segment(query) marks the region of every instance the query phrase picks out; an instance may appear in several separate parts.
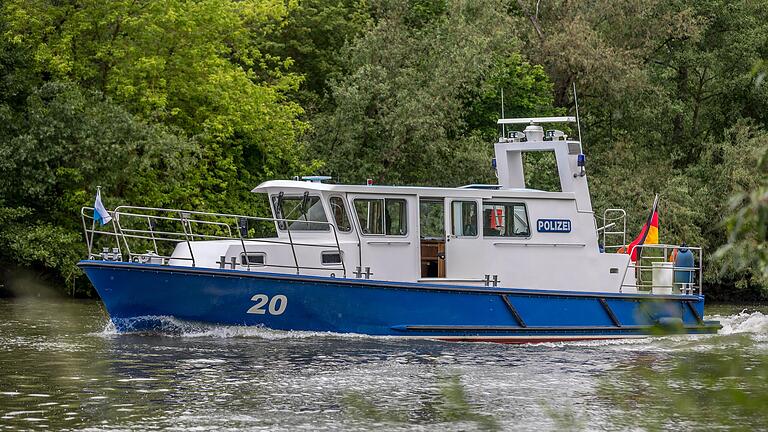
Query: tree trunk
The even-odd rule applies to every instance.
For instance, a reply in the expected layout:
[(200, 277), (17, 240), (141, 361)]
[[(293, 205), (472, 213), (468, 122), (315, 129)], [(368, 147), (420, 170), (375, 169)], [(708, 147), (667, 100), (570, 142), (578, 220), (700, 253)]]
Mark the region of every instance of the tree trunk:
[[(685, 118), (684, 113), (680, 112), (675, 115), (673, 119), (672, 146), (678, 147), (684, 144), (683, 142), (685, 137), (685, 127), (684, 122)], [(687, 66), (683, 66), (678, 69), (677, 82), (677, 100), (684, 103), (688, 96), (688, 82), (689, 72)]]

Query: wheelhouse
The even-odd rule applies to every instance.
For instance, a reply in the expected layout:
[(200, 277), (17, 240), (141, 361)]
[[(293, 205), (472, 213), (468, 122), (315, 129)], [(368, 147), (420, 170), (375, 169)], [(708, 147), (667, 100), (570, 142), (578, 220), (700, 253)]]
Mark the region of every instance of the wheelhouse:
[[(579, 212), (574, 193), (546, 192), (528, 189), (501, 189), (480, 185), (457, 188), (405, 187), (330, 184), (318, 182), (277, 180), (265, 182), (252, 191), (268, 195), (275, 218), (287, 217), (299, 220), (328, 221), (328, 226), (317, 226), (313, 231), (308, 221), (297, 230), (287, 230), (277, 221), (279, 237), (303, 241), (329, 237), (327, 232), (330, 226), (338, 239), (345, 266), (361, 277), (398, 281), (479, 284), (505, 283), (545, 289), (564, 284), (579, 290), (594, 290), (596, 286), (619, 286), (627, 263), (626, 255), (600, 254), (592, 212)], [(592, 261), (605, 263), (603, 272), (588, 272), (583, 270), (592, 266)]]

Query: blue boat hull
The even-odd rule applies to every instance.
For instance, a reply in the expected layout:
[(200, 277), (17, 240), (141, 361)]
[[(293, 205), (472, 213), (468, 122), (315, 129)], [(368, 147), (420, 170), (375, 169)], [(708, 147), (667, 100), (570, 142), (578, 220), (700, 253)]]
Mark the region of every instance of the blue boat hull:
[(227, 325), (262, 326), (273, 329), (476, 341), (517, 342), (634, 337), (673, 331), (698, 334), (716, 332), (720, 327), (718, 322), (702, 321), (704, 298), (696, 295), (677, 295), (665, 296), (634, 294), (589, 293), (409, 283), (337, 278), (101, 261), (81, 261), (78, 265), (85, 271), (101, 297), (112, 320), (119, 331), (152, 330), (153, 317), (172, 317), (187, 321)]

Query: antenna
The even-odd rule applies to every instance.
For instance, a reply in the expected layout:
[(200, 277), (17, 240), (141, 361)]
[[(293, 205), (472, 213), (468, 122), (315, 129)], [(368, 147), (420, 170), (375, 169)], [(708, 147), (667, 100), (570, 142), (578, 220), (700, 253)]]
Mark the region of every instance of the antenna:
[[(582, 144), (582, 140), (580, 127), (579, 112), (578, 103), (575, 80), (574, 79), (573, 86), (573, 91), (576, 113), (576, 118), (577, 128), (579, 140), (580, 148), (583, 147)], [(582, 151), (583, 154), (583, 148), (581, 151)]]
[[(501, 118), (503, 119), (505, 118), (504, 103), (504, 91), (502, 86), (501, 91)], [(506, 137), (505, 125), (503, 123), (502, 126), (502, 137)]]

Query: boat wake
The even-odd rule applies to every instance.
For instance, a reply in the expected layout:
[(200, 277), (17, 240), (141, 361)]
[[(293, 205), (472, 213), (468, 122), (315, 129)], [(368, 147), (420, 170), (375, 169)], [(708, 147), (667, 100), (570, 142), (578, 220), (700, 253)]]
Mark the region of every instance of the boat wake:
[(743, 334), (747, 334), (757, 339), (764, 340), (768, 340), (768, 315), (758, 312), (747, 312), (746, 310), (734, 315), (727, 316), (713, 315), (705, 318), (719, 321), (723, 327), (718, 333), (720, 335)]
[[(274, 330), (259, 326), (215, 325), (181, 320), (168, 316), (146, 316), (119, 321), (119, 329), (112, 321), (108, 321), (103, 330), (95, 335), (106, 337), (112, 337), (123, 334), (142, 334), (171, 337), (194, 338), (258, 338), (269, 340), (313, 338), (352, 338), (403, 339), (392, 336), (371, 336), (363, 334), (302, 331), (288, 331)], [(718, 320), (723, 327), (717, 334), (721, 336), (743, 334), (760, 341), (768, 341), (768, 315), (758, 312), (743, 311), (734, 315), (714, 315), (705, 317), (706, 320)], [(536, 345), (551, 345), (560, 346), (564, 344), (593, 346), (604, 345), (620, 345), (641, 343), (649, 338), (639, 339), (621, 339), (544, 343)], [(676, 338), (685, 336), (671, 336)]]
[(186, 321), (169, 316), (143, 316), (118, 321), (120, 331), (113, 321), (108, 321), (103, 330), (95, 335), (106, 337), (112, 337), (126, 334), (139, 335), (150, 335), (172, 337), (195, 338), (259, 338), (267, 340), (295, 339), (325, 337), (342, 338), (370, 338), (374, 336), (349, 333), (318, 332), (306, 331), (289, 331), (275, 330), (259, 326), (218, 325)]
[[(768, 342), (768, 315), (758, 311), (752, 313), (745, 310), (735, 315), (715, 315), (705, 316), (704, 320), (715, 320), (720, 322), (723, 327), (717, 334), (699, 335), (675, 335), (663, 336), (665, 340), (672, 342), (674, 347), (676, 342), (686, 342), (693, 339), (706, 340), (715, 337), (738, 335), (747, 336), (758, 342)], [(639, 345), (643, 346), (651, 344), (658, 348), (658, 344), (654, 344), (654, 340), (658, 340), (658, 337), (648, 336), (647, 337), (581, 341), (547, 343), (537, 344), (547, 346), (557, 347), (568, 346), (586, 346), (591, 347), (613, 345), (632, 347)]]

